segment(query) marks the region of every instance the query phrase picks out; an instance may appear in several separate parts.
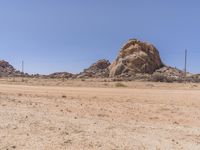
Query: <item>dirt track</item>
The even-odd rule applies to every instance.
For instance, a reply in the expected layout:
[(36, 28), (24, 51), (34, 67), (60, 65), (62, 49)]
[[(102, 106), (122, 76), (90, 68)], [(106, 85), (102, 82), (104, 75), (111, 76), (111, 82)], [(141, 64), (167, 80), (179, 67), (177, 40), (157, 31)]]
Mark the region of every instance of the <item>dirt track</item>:
[(121, 150), (146, 149), (185, 149), (200, 150), (200, 94), (199, 90), (186, 90), (166, 89), (147, 89), (125, 88), (69, 87), (43, 86), (34, 86), (18, 85), (0, 84), (0, 150), (13, 149), (53, 150), (58, 149), (68, 149), (72, 150), (83, 149)]

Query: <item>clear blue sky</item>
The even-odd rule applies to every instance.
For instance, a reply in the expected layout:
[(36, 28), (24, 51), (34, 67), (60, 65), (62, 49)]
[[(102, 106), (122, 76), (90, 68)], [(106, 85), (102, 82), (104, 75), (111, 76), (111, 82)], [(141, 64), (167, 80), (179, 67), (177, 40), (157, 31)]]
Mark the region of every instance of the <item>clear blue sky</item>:
[(47, 74), (52, 72), (61, 71), (78, 72), (87, 67), (96, 60), (104, 58), (113, 61), (116, 57), (123, 44), (130, 38), (137, 38), (141, 40), (148, 41), (154, 44), (160, 52), (163, 62), (168, 65), (175, 66), (181, 69), (184, 67), (184, 50), (187, 48), (189, 52), (188, 61), (189, 72), (200, 72), (200, 0), (0, 0), (0, 59), (4, 59), (8, 61), (18, 69), (20, 70), (21, 60), (25, 60), (25, 68), (28, 73), (36, 73)]

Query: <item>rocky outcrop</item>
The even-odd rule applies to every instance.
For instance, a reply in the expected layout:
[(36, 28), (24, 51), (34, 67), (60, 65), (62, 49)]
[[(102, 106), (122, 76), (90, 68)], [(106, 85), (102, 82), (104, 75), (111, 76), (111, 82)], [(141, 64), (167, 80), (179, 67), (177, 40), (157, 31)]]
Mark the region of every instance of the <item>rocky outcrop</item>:
[(78, 74), (77, 77), (78, 78), (104, 78), (109, 76), (109, 71), (108, 67), (110, 66), (110, 62), (107, 60), (104, 59), (100, 60), (93, 64), (87, 69), (84, 69), (84, 71)]
[(19, 71), (18, 71), (11, 65), (6, 61), (2, 60), (0, 60), (0, 77), (16, 76), (18, 76), (22, 75), (23, 74)]
[(129, 76), (133, 75), (137, 73), (146, 73), (151, 74), (156, 70), (162, 67), (163, 65), (162, 61), (161, 61), (159, 53), (157, 49), (151, 44), (134, 39), (131, 39), (123, 46), (117, 58), (111, 65), (109, 68), (110, 73), (109, 74), (110, 77), (123, 76)]

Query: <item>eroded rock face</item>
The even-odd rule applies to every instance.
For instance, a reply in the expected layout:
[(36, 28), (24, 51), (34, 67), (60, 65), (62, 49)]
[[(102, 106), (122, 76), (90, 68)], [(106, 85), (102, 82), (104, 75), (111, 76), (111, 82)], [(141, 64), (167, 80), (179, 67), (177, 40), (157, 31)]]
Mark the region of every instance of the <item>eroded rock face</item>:
[(108, 77), (109, 75), (109, 71), (108, 67), (110, 66), (110, 62), (107, 60), (104, 59), (100, 60), (93, 64), (88, 68), (86, 69), (77, 76), (79, 78), (90, 78), (88, 77), (97, 78), (101, 78)]
[(157, 49), (151, 44), (134, 39), (131, 39), (123, 46), (117, 58), (111, 65), (109, 68), (110, 73), (109, 74), (110, 77), (123, 76), (123, 75), (127, 76), (128, 75), (132, 75), (136, 73), (147, 73), (151, 74), (157, 69), (161, 68), (163, 65), (162, 61), (161, 61), (159, 53)]

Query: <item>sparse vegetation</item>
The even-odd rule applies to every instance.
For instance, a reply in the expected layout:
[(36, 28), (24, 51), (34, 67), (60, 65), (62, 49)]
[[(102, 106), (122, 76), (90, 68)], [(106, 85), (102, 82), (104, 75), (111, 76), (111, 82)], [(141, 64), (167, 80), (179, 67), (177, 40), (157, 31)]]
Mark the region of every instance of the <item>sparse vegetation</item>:
[(81, 81), (84, 82), (86, 80), (82, 78)]
[(107, 86), (108, 86), (108, 83), (105, 83), (102, 85)]
[(18, 93), (18, 96), (22, 96), (22, 94), (20, 93)]
[(161, 73), (156, 73), (152, 75), (152, 81), (157, 82), (164, 82), (171, 83), (177, 81), (177, 79), (176, 78), (167, 76)]
[(67, 96), (66, 95), (62, 95), (62, 98), (67, 98)]
[(165, 82), (170, 83), (174, 82), (181, 83), (185, 82), (194, 83), (199, 83), (200, 81), (200, 77), (198, 75), (190, 76), (186, 77), (186, 78), (179, 76), (175, 77), (171, 76), (168, 76), (164, 74), (160, 73), (155, 73), (152, 75), (152, 79), (151, 77), (150, 81), (159, 82)]
[(128, 87), (126, 85), (120, 82), (119, 82), (114, 85), (117, 87)]
[(187, 80), (189, 80), (195, 83), (200, 83), (200, 75), (196, 74), (198, 75), (194, 75)]
[(152, 80), (156, 82), (164, 82), (166, 77), (162, 74), (160, 73), (156, 73), (152, 75)]

